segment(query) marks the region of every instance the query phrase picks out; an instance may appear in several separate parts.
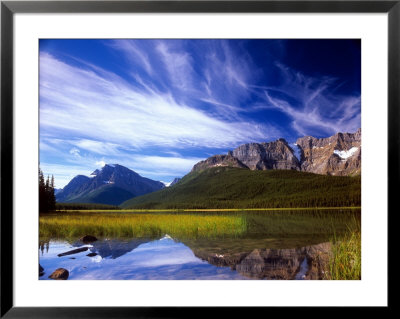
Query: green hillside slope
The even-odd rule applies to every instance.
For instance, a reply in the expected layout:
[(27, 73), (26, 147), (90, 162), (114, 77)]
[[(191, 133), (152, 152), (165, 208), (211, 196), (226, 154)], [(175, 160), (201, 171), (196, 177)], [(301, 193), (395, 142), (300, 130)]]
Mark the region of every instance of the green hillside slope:
[(146, 195), (133, 198), (121, 204), (122, 208), (155, 209), (170, 209), (197, 208), (201, 209), (214, 208), (271, 208), (294, 207), (330, 207), (361, 206), (361, 176), (350, 177), (328, 176), (288, 170), (252, 170), (228, 167), (215, 167), (199, 172), (189, 173), (179, 182), (173, 186)]

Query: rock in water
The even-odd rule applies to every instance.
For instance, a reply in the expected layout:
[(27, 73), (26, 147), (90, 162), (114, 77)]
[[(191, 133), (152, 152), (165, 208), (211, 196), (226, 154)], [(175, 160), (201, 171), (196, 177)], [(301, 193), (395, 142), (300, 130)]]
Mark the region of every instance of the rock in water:
[(39, 276), (43, 276), (44, 274), (44, 269), (39, 263)]
[(93, 257), (98, 255), (99, 254), (93, 252), (88, 254), (85, 256), (92, 257)]
[(80, 239), (80, 240), (85, 243), (90, 243), (98, 240), (97, 239), (95, 236), (90, 235), (86, 235), (84, 236)]
[(69, 271), (63, 268), (57, 268), (49, 277), (49, 278), (57, 280), (67, 280), (69, 276)]
[(81, 252), (86, 251), (90, 248), (88, 247), (80, 247), (82, 248), (78, 248), (67, 252), (61, 253), (56, 256), (61, 257), (69, 255), (74, 254)]

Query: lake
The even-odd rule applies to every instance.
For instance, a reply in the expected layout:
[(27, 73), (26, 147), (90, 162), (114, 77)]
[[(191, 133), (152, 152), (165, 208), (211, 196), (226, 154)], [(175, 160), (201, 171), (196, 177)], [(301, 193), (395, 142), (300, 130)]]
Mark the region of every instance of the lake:
[[(306, 279), (325, 279), (325, 272), (332, 254), (332, 243), (339, 240), (349, 232), (359, 230), (361, 223), (361, 209), (329, 210), (244, 211), (230, 212), (156, 212), (151, 213), (137, 212), (110, 212), (60, 213), (40, 216), (39, 264), (45, 269), (39, 280), (48, 280), (51, 273), (58, 268), (63, 268), (69, 271), (68, 280), (189, 280)], [(79, 239), (85, 235), (97, 236), (97, 240), (92, 242), (83, 242)]]

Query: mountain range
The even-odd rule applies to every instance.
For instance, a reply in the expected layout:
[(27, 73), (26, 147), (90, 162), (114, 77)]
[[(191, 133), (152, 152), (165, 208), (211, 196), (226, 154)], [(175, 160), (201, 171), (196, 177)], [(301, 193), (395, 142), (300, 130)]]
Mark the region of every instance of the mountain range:
[[(348, 177), (361, 175), (361, 128), (354, 133), (338, 133), (328, 138), (317, 138), (308, 136), (297, 139), (296, 143), (290, 144), (283, 138), (267, 143), (250, 143), (241, 145), (226, 154), (212, 156), (194, 165), (190, 173), (181, 179), (177, 178), (169, 184), (145, 178), (125, 167), (117, 164), (107, 164), (100, 170), (95, 170), (90, 177), (79, 175), (73, 178), (63, 189), (58, 191), (56, 195), (57, 202), (76, 203), (93, 203), (119, 205), (124, 207), (159, 208), (183, 208), (178, 202), (185, 203), (184, 207), (202, 207), (201, 201), (211, 207), (225, 207), (226, 205), (267, 207), (274, 202), (291, 201), (293, 205), (334, 205), (359, 205), (359, 189), (360, 179), (346, 178), (342, 180), (316, 176), (311, 178), (314, 174)], [(263, 173), (258, 171), (272, 171), (270, 170), (297, 171), (299, 173)], [(300, 200), (299, 195), (310, 199), (306, 202)], [(215, 196), (226, 202), (221, 204), (220, 200), (212, 201)], [(311, 195), (310, 190), (324, 196)], [(326, 201), (322, 200), (325, 195), (329, 197)], [(232, 192), (226, 190), (229, 184)], [(236, 202), (230, 199), (238, 198)], [(349, 192), (348, 196), (342, 192)], [(229, 168), (222, 170), (217, 168)], [(268, 197), (269, 203), (265, 202)]]
[(339, 133), (327, 138), (316, 138), (309, 136), (299, 138), (294, 144), (289, 145), (287, 141), (282, 138), (272, 142), (266, 143), (250, 143), (241, 145), (232, 151), (225, 155), (215, 155), (205, 160), (198, 163), (193, 167), (192, 172), (218, 166), (225, 166), (243, 168), (247, 168), (251, 170), (269, 170), (273, 169), (288, 170), (295, 170), (319, 174), (340, 176), (357, 175), (361, 173), (361, 128), (354, 133)]

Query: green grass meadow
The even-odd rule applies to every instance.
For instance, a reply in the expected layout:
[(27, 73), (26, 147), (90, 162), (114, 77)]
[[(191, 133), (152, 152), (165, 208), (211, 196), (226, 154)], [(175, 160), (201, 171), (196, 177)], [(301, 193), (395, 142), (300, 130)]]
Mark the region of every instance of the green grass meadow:
[(50, 216), (40, 216), (39, 224), (40, 238), (61, 238), (70, 239), (79, 237), (88, 234), (100, 237), (158, 237), (167, 234), (174, 237), (192, 238), (203, 237), (213, 237), (236, 236), (246, 231), (247, 227), (245, 218), (237, 216), (207, 216), (183, 214), (176, 215), (172, 214), (112, 214), (108, 213), (102, 214), (76, 214), (63, 214)]

